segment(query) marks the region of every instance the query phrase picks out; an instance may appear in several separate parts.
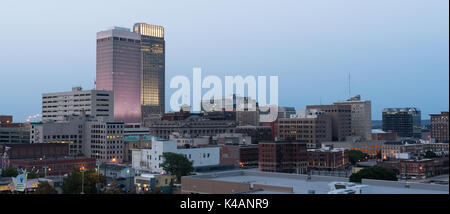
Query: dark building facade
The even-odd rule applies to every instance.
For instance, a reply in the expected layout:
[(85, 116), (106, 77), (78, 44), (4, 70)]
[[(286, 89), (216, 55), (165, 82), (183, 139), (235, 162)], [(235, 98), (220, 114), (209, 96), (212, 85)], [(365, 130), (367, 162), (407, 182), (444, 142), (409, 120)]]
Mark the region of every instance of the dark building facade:
[(279, 141), (273, 141), (269, 142), (261, 142), (258, 144), (259, 148), (258, 152), (259, 158), (259, 167), (261, 171), (271, 172), (275, 172), (292, 173), (302, 174), (306, 173), (307, 169), (307, 147), (306, 143), (299, 142)]
[(53, 176), (62, 176), (65, 174), (71, 173), (74, 169), (79, 169), (83, 167), (87, 169), (95, 169), (96, 165), (96, 161), (95, 158), (77, 157), (71, 157), (57, 156), (59, 157), (45, 158), (37, 158), (15, 159), (10, 159), (10, 167), (18, 168), (27, 169), (27, 171), (35, 170), (39, 170), (38, 174), (42, 175)]
[(228, 164), (233, 165), (237, 167), (245, 167), (243, 168), (250, 167), (258, 167), (258, 145), (223, 145), (222, 147), (221, 145), (220, 156), (220, 164)]
[(151, 25), (143, 23), (136, 23), (133, 28), (133, 31), (141, 36), (142, 65), (141, 88), (141, 108), (142, 118), (145, 118), (152, 114), (157, 114), (162, 115), (165, 111), (165, 51), (164, 28), (161, 26)]
[(391, 131), (397, 133), (398, 137), (415, 138), (421, 138), (421, 111), (416, 108), (412, 107), (410, 108), (388, 108), (383, 110), (382, 115), (382, 129), (387, 132)]
[(441, 114), (430, 114), (430, 132), (431, 138), (436, 140), (436, 142), (449, 142), (449, 112), (441, 112)]
[(115, 28), (103, 31), (97, 33), (97, 47), (96, 88), (99, 90), (109, 90), (114, 92), (114, 120), (119, 122), (136, 123), (141, 122), (141, 57), (141, 36), (125, 28), (113, 27)]
[(257, 144), (262, 141), (268, 141), (273, 140), (272, 135), (272, 128), (268, 126), (237, 126), (235, 130), (236, 133), (239, 133), (244, 134), (251, 137), (252, 141), (252, 144)]
[[(12, 159), (16, 159), (35, 158), (49, 157), (64, 156), (69, 155), (69, 144), (57, 143), (37, 143), (35, 144), (5, 144), (6, 147), (9, 147), (9, 150), (7, 150), (8, 157)], [(3, 153), (3, 145), (0, 145), (0, 153)]]

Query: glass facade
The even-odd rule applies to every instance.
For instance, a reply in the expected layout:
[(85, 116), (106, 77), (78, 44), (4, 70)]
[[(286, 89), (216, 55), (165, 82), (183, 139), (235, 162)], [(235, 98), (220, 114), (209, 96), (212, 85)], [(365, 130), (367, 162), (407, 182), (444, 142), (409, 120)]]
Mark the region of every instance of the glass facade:
[(141, 23), (138, 23), (134, 25), (133, 31), (141, 35), (142, 66), (141, 81), (141, 105), (142, 119), (152, 114), (163, 114), (165, 111), (165, 50), (164, 31), (163, 27)]
[(97, 61), (96, 84), (97, 89), (114, 91), (114, 120), (119, 122), (134, 123), (141, 122), (141, 109), (140, 105), (141, 87), (141, 39), (138, 34), (122, 29), (117, 28), (97, 33)]

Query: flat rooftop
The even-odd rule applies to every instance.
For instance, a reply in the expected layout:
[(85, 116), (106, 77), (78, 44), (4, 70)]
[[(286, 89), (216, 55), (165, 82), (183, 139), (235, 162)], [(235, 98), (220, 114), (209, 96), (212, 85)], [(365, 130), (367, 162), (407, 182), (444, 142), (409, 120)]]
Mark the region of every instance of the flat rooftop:
[[(328, 186), (329, 182), (339, 182), (343, 181), (348, 182), (348, 178), (341, 177), (321, 176), (311, 176), (311, 180), (307, 180), (307, 175), (293, 174), (279, 173), (261, 172), (254, 169), (242, 170), (223, 172), (210, 173), (191, 177), (222, 181), (245, 183), (249, 183), (250, 185), (259, 184), (293, 188), (293, 194), (308, 194), (309, 190), (314, 190), (316, 194), (327, 194), (330, 190)], [(375, 180), (363, 179), (362, 184), (369, 185), (371, 194), (449, 194), (449, 185), (410, 183), (409, 188), (405, 187), (405, 182)], [(283, 192), (263, 190), (264, 191), (257, 191), (245, 192), (245, 194), (287, 194)]]

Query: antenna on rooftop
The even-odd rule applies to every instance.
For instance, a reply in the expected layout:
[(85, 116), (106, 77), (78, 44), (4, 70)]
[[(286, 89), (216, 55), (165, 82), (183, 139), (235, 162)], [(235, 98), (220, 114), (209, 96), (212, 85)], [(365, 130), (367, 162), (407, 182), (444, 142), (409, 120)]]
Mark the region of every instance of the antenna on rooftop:
[(350, 76), (350, 71), (348, 74), (348, 89), (349, 97), (351, 97), (351, 82), (350, 79), (351, 81)]

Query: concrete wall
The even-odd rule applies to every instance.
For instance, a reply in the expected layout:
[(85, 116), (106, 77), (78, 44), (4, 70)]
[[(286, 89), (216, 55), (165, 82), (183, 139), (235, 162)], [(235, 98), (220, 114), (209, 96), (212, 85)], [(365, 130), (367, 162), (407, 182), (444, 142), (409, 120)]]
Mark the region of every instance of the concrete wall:
[[(406, 188), (405, 186), (405, 182), (401, 181), (388, 181), (380, 180), (366, 179), (362, 179), (362, 184), (368, 185), (379, 186), (385, 186), (402, 188)], [(409, 188), (414, 189), (422, 189), (440, 191), (448, 191), (449, 189), (449, 185), (431, 184), (417, 183), (413, 183), (409, 182)]]
[(182, 193), (187, 194), (191, 193), (214, 194), (229, 194), (241, 192), (246, 192), (251, 191), (250, 184), (246, 183), (240, 183), (234, 182), (222, 181), (203, 179), (188, 177), (182, 177), (181, 181), (182, 187)]

